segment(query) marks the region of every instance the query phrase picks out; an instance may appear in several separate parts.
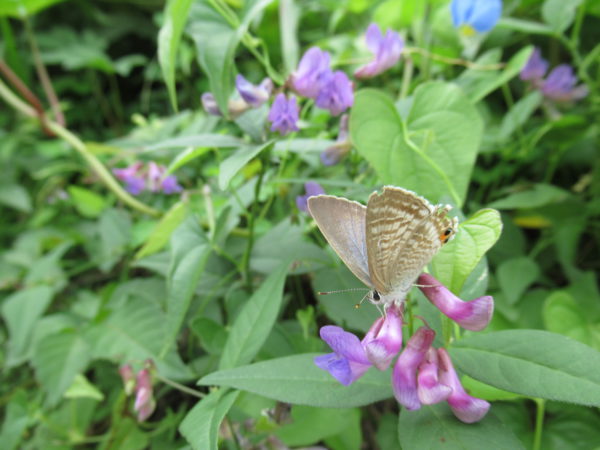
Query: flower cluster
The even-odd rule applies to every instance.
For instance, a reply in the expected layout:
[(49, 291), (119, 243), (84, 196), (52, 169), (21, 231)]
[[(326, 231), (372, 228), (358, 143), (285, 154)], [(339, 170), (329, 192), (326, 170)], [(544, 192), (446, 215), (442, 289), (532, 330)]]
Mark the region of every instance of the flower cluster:
[(560, 103), (571, 102), (587, 96), (588, 90), (585, 85), (577, 85), (577, 78), (572, 67), (567, 64), (561, 64), (552, 69), (546, 78), (544, 78), (548, 70), (549, 64), (541, 55), (539, 48), (535, 48), (526, 64), (520, 72), (520, 76), (521, 80), (530, 82), (532, 87), (540, 90), (547, 99)]
[[(353, 84), (345, 72), (331, 69), (331, 54), (317, 47), (312, 47), (303, 54), (296, 70), (290, 76), (284, 87), (288, 87), (299, 96), (313, 99), (318, 108), (329, 110), (333, 116), (339, 116), (352, 106), (354, 101)], [(400, 58), (404, 45), (402, 38), (395, 32), (387, 29), (385, 36), (376, 24), (371, 24), (366, 31), (366, 44), (374, 56), (373, 60), (356, 70), (354, 75), (358, 79), (372, 78), (396, 64)], [(274, 90), (273, 82), (266, 77), (258, 86), (253, 84), (240, 75), (236, 76), (236, 88), (240, 98), (229, 100), (227, 107), (229, 116), (235, 118), (249, 109), (261, 106), (268, 101)], [(284, 92), (278, 92), (271, 106), (268, 117), (271, 124), (271, 131), (276, 131), (283, 135), (298, 130), (299, 110), (297, 98)], [(351, 147), (347, 137), (347, 118), (342, 120), (337, 146), (322, 157), (323, 163), (329, 165), (336, 164)], [(223, 115), (213, 94), (208, 91), (201, 96), (203, 107), (208, 114), (219, 116)]]
[(491, 30), (497, 24), (502, 12), (502, 0), (453, 0), (450, 6), (451, 14), (454, 27), (459, 29), (462, 34), (466, 36), (472, 36), (478, 33), (483, 33)]
[(119, 169), (113, 169), (112, 172), (117, 178), (125, 183), (125, 189), (130, 193), (134, 195), (138, 195), (145, 190), (153, 192), (161, 191), (166, 194), (171, 194), (181, 192), (183, 188), (178, 183), (177, 178), (173, 175), (165, 176), (166, 170), (165, 166), (159, 165), (154, 162), (150, 162), (146, 168), (142, 162), (137, 162), (127, 167)]
[[(463, 387), (446, 350), (432, 346), (435, 335), (434, 331), (426, 327), (421, 327), (411, 337), (395, 363), (392, 376), (392, 383), (394, 394), (398, 402), (408, 410), (418, 409), (423, 405), (432, 405), (446, 400), (458, 419), (466, 423), (476, 422), (485, 416), (491, 405), (486, 401), (470, 396)], [(327, 371), (342, 384), (349, 385), (358, 379), (372, 366), (385, 371), (402, 348), (402, 306), (391, 304), (386, 309), (385, 316), (377, 319), (362, 340), (337, 326), (323, 326), (320, 331), (321, 338), (331, 347), (333, 353), (315, 357), (315, 363), (318, 367)], [(477, 331), (486, 327), (490, 320), (493, 312), (493, 297), (484, 296), (468, 302), (462, 301), (430, 275), (424, 273), (419, 278), (417, 284), (428, 299), (444, 314), (466, 329)]]
[(154, 365), (151, 360), (147, 360), (143, 369), (138, 372), (136, 377), (130, 364), (123, 365), (119, 370), (123, 382), (126, 395), (136, 394), (134, 408), (137, 414), (138, 422), (143, 422), (153, 413), (156, 407), (156, 401), (153, 395), (152, 376), (152, 372)]

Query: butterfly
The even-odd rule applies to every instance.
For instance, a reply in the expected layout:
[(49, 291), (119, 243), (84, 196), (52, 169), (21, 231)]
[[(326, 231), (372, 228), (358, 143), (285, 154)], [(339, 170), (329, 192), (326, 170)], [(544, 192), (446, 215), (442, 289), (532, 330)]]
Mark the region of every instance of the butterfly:
[(454, 236), (457, 231), (458, 219), (446, 217), (452, 206), (446, 205), (432, 205), (427, 200), (408, 190), (399, 187), (385, 186), (382, 193), (373, 192), (370, 196), (366, 207), (360, 203), (336, 196), (324, 195), (313, 196), (308, 198), (308, 209), (327, 241), (355, 276), (371, 289), (370, 299), (373, 303), (388, 305), (394, 303), (401, 304), (423, 270), (442, 246)]

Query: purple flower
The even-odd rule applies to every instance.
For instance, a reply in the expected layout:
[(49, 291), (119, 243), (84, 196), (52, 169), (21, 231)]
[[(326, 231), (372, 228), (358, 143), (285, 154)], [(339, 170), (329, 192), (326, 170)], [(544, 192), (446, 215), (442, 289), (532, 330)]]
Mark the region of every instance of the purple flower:
[(320, 158), (324, 165), (329, 166), (337, 164), (351, 149), (351, 143), (348, 137), (348, 132), (349, 116), (345, 114), (340, 117), (339, 132), (336, 143), (326, 149), (321, 153)]
[(243, 100), (254, 108), (259, 107), (268, 101), (269, 98), (273, 89), (273, 83), (269, 78), (265, 78), (259, 85), (254, 85), (247, 80), (239, 73), (236, 78), (236, 87)]
[(134, 391), (136, 383), (135, 377), (132, 366), (129, 364), (125, 364), (119, 368), (119, 373), (123, 382), (126, 395), (131, 395)]
[(138, 372), (137, 378), (136, 389), (135, 387), (136, 395), (134, 409), (137, 413), (138, 422), (143, 422), (152, 414), (156, 406), (156, 402), (153, 395), (153, 391), (151, 374), (149, 369), (145, 368)]
[(342, 384), (347, 386), (351, 384), (363, 375), (369, 368), (371, 364), (361, 343), (357, 337), (351, 333), (345, 331), (341, 328), (336, 326), (323, 326), (320, 331), (320, 336), (334, 351), (334, 353), (319, 356), (314, 359), (315, 364), (320, 368), (327, 371)]
[(384, 316), (376, 320), (365, 337), (362, 342), (368, 358), (370, 362), (380, 370), (386, 370), (390, 365), (393, 359), (401, 349), (402, 345), (402, 316), (400, 308), (393, 303), (386, 311)]
[(463, 422), (467, 423), (471, 423), (479, 421), (485, 416), (491, 406), (487, 401), (473, 397), (467, 394), (463, 387), (453, 366), (449, 356), (445, 349), (439, 348), (438, 353), (440, 361), (440, 381), (445, 385), (450, 387), (452, 391), (447, 401), (456, 417)]
[(311, 47), (303, 56), (300, 61), (296, 72), (291, 76), (291, 80), (293, 88), (299, 95), (310, 98), (316, 98), (320, 90), (324, 78), (328, 76), (331, 72), (330, 65), (330, 56), (328, 52), (322, 50), (317, 47)]
[(533, 81), (534, 86), (538, 87), (548, 68), (548, 62), (541, 57), (540, 49), (536, 47), (527, 62), (523, 68), (520, 73), (520, 79), (524, 81)]
[(463, 301), (452, 293), (431, 275), (424, 273), (418, 278), (417, 284), (426, 297), (444, 314), (464, 328), (474, 331), (479, 331), (485, 328), (488, 324), (493, 313), (494, 305), (492, 296), (483, 296), (468, 302)]
[(309, 197), (319, 195), (325, 194), (325, 191), (322, 186), (315, 182), (308, 182), (304, 184), (305, 190), (305, 195), (299, 196), (296, 197), (296, 204), (299, 210), (304, 212), (308, 212), (307, 202)]
[(276, 97), (269, 112), (268, 119), (272, 122), (271, 131), (279, 131), (281, 135), (285, 135), (292, 131), (298, 131), (297, 122), (299, 118), (299, 110), (296, 102), (296, 98), (292, 96), (289, 101), (283, 93), (279, 93)]
[(404, 46), (404, 42), (397, 32), (387, 29), (385, 37), (377, 24), (373, 23), (368, 27), (366, 34), (366, 43), (368, 48), (375, 56), (374, 60), (356, 70), (354, 76), (359, 79), (371, 78), (394, 66), (398, 61)]
[(452, 0), (450, 5), (453, 24), (456, 28), (461, 28), (466, 35), (473, 34), (474, 31), (481, 33), (486, 32), (492, 29), (500, 18), (502, 11), (502, 0)]
[(336, 116), (342, 113), (348, 108), (352, 106), (354, 98), (353, 93), (352, 84), (346, 74), (340, 71), (336, 71), (326, 77), (321, 89), (318, 94), (315, 102), (317, 106), (323, 109), (328, 109), (332, 115)]
[(558, 102), (567, 102), (580, 99), (586, 96), (588, 92), (587, 86), (583, 85), (575, 86), (577, 79), (571, 66), (567, 64), (561, 64), (553, 69), (548, 76), (543, 82), (541, 86), (541, 90), (545, 97)]
[(133, 195), (139, 195), (145, 188), (145, 180), (141, 172), (143, 164), (141, 162), (137, 162), (125, 168), (121, 169), (113, 169), (112, 171), (116, 178), (124, 182), (126, 190)]
[(451, 388), (440, 383), (438, 374), (439, 370), (438, 356), (436, 349), (430, 347), (427, 352), (424, 360), (419, 367), (419, 371), (417, 379), (417, 389), (418, 397), (421, 403), (426, 405), (430, 405), (438, 403), (442, 401), (447, 400), (452, 391)]
[(394, 368), (392, 378), (392, 384), (395, 396), (398, 402), (408, 410), (415, 410), (421, 408), (421, 403), (418, 396), (417, 375), (417, 371), (430, 347), (435, 337), (435, 331), (425, 327), (420, 327), (410, 339), (397, 361)]
[(217, 116), (222, 116), (222, 112), (220, 110), (215, 98), (213, 94), (208, 92), (202, 94), (201, 99), (202, 104), (204, 109), (207, 114)]
[(155, 192), (162, 190), (166, 194), (170, 194), (180, 192), (183, 188), (179, 185), (175, 176), (171, 175), (165, 177), (166, 167), (161, 165), (157, 165), (154, 161), (149, 163), (148, 176), (150, 191)]

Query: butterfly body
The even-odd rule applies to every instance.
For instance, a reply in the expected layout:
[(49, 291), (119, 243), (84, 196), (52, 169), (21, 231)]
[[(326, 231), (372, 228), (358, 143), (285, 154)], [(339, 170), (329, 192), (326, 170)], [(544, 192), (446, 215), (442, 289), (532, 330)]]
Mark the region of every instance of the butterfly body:
[(442, 246), (452, 238), (456, 230), (457, 222), (456, 218), (451, 219), (446, 216), (451, 206), (438, 205), (433, 206), (428, 201), (412, 192), (398, 187), (386, 186), (381, 194), (374, 192), (369, 198), (367, 206), (339, 197), (323, 195), (308, 198), (308, 208), (325, 238), (348, 267), (360, 280), (372, 290), (372, 301), (386, 305), (394, 303), (401, 304), (424, 268)]

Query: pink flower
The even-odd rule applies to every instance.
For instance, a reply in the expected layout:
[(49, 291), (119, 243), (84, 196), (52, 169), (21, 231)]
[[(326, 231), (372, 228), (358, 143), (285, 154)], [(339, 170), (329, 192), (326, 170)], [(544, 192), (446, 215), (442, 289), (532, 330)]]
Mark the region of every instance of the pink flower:
[(373, 23), (368, 27), (366, 34), (366, 43), (368, 48), (375, 56), (374, 60), (356, 70), (354, 74), (356, 78), (361, 79), (371, 78), (381, 73), (395, 65), (400, 58), (404, 46), (404, 42), (397, 32), (387, 29), (385, 37), (377, 24)]
[(362, 342), (369, 360), (374, 365), (380, 370), (386, 370), (390, 365), (393, 359), (398, 353), (402, 346), (402, 316), (400, 308), (393, 303), (386, 311), (386, 315), (376, 320), (365, 337)]
[(156, 402), (153, 395), (153, 390), (150, 370), (146, 368), (138, 372), (136, 388), (135, 387), (136, 395), (134, 409), (137, 413), (137, 418), (139, 422), (145, 421), (154, 411), (156, 406)]
[(424, 360), (420, 366), (417, 378), (417, 389), (418, 397), (421, 403), (426, 405), (430, 405), (438, 403), (442, 401), (447, 400), (452, 391), (451, 388), (440, 383), (438, 374), (439, 368), (438, 358), (436, 349), (430, 347), (427, 352)]

